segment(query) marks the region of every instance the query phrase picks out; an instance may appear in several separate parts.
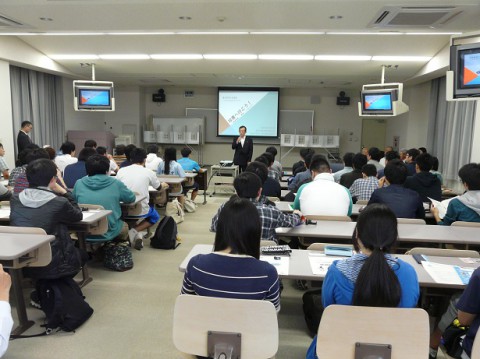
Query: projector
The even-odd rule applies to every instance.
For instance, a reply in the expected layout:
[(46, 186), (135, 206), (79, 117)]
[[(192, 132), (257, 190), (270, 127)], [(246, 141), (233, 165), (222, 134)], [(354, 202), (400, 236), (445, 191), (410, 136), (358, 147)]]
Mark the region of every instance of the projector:
[(233, 161), (229, 160), (221, 160), (220, 162), (220, 166), (225, 167), (229, 167), (233, 165)]

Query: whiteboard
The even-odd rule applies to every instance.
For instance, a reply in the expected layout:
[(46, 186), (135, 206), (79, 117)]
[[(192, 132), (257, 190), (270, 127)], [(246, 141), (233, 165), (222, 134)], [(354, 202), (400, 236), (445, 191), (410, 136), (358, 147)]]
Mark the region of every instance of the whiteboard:
[[(314, 110), (280, 110), (279, 121), (279, 134), (285, 133), (310, 134), (313, 132)], [(199, 108), (186, 108), (186, 117), (205, 118), (205, 142), (210, 143), (230, 143), (233, 139), (222, 137), (217, 137), (217, 109)], [(280, 138), (255, 138), (255, 143), (274, 144), (280, 144)]]

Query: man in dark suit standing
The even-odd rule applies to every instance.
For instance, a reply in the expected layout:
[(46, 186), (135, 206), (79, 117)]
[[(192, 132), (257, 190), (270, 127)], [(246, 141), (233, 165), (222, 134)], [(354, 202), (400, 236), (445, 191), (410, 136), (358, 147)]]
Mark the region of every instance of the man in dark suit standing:
[(233, 158), (234, 165), (239, 165), (240, 172), (244, 171), (247, 165), (251, 161), (253, 153), (253, 140), (246, 137), (247, 128), (244, 126), (239, 126), (239, 134), (240, 134), (238, 138), (233, 140), (231, 148), (235, 150), (234, 159)]
[(25, 149), (28, 145), (32, 143), (32, 141), (28, 135), (28, 133), (32, 130), (33, 126), (32, 122), (27, 121), (23, 121), (21, 125), (21, 129), (18, 134), (17, 139), (17, 143), (18, 153)]

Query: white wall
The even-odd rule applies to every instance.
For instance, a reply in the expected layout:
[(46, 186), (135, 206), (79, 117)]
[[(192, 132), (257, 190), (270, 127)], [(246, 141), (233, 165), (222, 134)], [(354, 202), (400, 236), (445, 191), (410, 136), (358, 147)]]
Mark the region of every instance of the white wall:
[(476, 108), (476, 116), (474, 121), (473, 138), (472, 147), (471, 162), (473, 162), (480, 163), (480, 101), (477, 101)]
[(10, 74), (9, 63), (0, 60), (0, 84), (5, 84), (0, 86), (0, 123), (1, 125), (0, 140), (5, 150), (5, 159), (10, 169), (15, 168), (15, 157), (16, 135), (13, 131), (13, 125), (11, 101), (10, 78)]

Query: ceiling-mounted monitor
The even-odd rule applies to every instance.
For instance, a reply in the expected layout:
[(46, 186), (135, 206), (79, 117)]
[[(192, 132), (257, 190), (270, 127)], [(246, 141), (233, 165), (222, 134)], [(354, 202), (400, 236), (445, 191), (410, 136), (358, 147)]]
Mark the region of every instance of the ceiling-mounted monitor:
[(359, 116), (379, 116), (390, 117), (399, 115), (408, 111), (409, 107), (402, 101), (403, 97), (403, 83), (386, 83), (384, 84), (375, 84), (363, 85), (360, 96), (361, 100), (358, 104)]
[(115, 106), (114, 89), (113, 82), (101, 81), (84, 81), (79, 80), (73, 81), (74, 111), (115, 111)]

